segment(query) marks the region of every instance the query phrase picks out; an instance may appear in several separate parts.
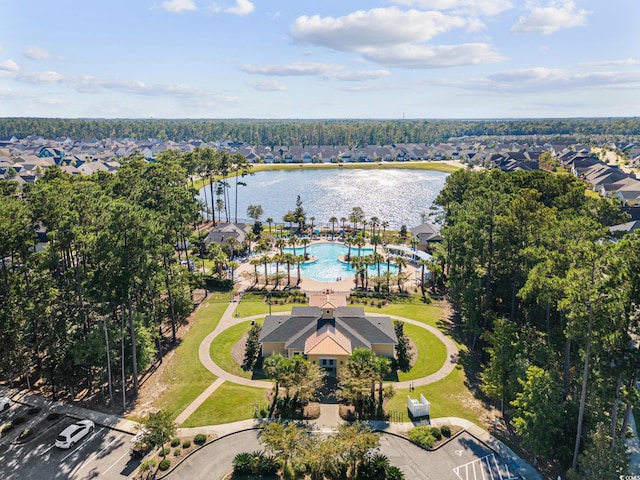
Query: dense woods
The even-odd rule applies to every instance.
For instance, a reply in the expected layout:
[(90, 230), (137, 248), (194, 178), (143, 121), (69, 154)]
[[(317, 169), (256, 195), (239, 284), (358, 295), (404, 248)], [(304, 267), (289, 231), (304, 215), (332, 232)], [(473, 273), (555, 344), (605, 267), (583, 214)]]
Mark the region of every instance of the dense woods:
[[(573, 176), (521, 171), (508, 174), (493, 170), (480, 172), (458, 171), (451, 175), (436, 202), (444, 211), (443, 235), (445, 242), (439, 257), (446, 275), (450, 298), (460, 313), (462, 328), (469, 344), (483, 361), (481, 377), (483, 389), (503, 410), (522, 442), (522, 446), (537, 457), (559, 462), (564, 468), (572, 467), (576, 478), (616, 478), (625, 472), (626, 460), (620, 445), (624, 442), (632, 406), (637, 399), (636, 383), (640, 359), (637, 343), (640, 296), (640, 236), (632, 234), (616, 242), (612, 241), (607, 226), (621, 221), (619, 208), (612, 200), (585, 196), (583, 184)], [(603, 447), (614, 459), (605, 469), (601, 464)]]
[[(53, 394), (90, 395), (105, 385), (104, 394), (114, 402), (124, 402), (126, 389), (136, 395), (139, 374), (155, 360), (159, 351), (162, 328), (166, 324), (164, 335), (168, 342), (175, 341), (176, 327), (193, 309), (191, 294), (195, 279), (194, 274), (178, 263), (189, 251), (176, 252), (176, 246), (191, 233), (200, 211), (195, 190), (191, 188), (179, 152), (164, 152), (155, 163), (148, 163), (136, 156), (127, 158), (117, 174), (100, 174), (89, 177), (68, 175), (56, 167), (50, 168), (38, 182), (19, 191), (15, 183), (2, 180), (2, 200), (0, 204), (0, 329), (3, 341), (0, 347), (0, 376), (10, 382), (21, 380), (32, 385), (41, 383)], [(47, 231), (48, 245), (43, 249), (35, 248), (37, 228)]]
[(561, 135), (579, 139), (596, 135), (640, 135), (640, 118), (521, 119), (517, 120), (322, 120), (200, 119), (155, 119), (143, 120), (121, 119), (60, 119), (38, 118), (2, 118), (0, 122), (0, 139), (38, 135), (48, 138), (64, 137), (89, 139), (122, 138), (186, 141), (192, 139), (199, 139), (205, 142), (223, 140), (244, 142), (252, 146), (301, 145), (343, 145), (352, 147), (367, 145), (386, 145), (400, 143), (440, 143), (453, 137), (470, 136), (513, 136)]

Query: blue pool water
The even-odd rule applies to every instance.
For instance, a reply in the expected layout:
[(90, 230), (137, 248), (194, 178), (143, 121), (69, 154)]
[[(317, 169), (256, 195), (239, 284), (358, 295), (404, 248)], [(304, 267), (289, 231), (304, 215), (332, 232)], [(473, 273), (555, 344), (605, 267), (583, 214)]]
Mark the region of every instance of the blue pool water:
[[(314, 280), (322, 282), (335, 282), (338, 278), (343, 279), (352, 278), (355, 273), (355, 269), (348, 264), (338, 260), (338, 258), (347, 255), (349, 248), (341, 244), (327, 243), (319, 243), (307, 247), (307, 254), (318, 259), (310, 263), (306, 263), (301, 266), (301, 275)], [(373, 253), (373, 249), (367, 249), (363, 248), (360, 252), (361, 256), (369, 255)], [(381, 274), (387, 273), (387, 264), (382, 262), (380, 270)], [(373, 266), (369, 268), (369, 275), (377, 275), (377, 267)], [(358, 249), (351, 246), (351, 256), (358, 256)], [(391, 265), (389, 271), (394, 274), (397, 273), (397, 266)], [(301, 255), (304, 251), (303, 247), (296, 247), (296, 254)], [(293, 249), (289, 248), (283, 250), (288, 253), (293, 253)], [(381, 254), (381, 248), (377, 251)]]

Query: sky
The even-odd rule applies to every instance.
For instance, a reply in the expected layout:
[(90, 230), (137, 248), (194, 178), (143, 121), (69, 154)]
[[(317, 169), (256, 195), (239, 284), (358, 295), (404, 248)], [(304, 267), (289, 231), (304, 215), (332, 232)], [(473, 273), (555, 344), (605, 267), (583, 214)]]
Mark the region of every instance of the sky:
[(620, 117), (640, 116), (640, 0), (95, 0), (0, 0), (0, 117), (122, 118), (413, 119)]

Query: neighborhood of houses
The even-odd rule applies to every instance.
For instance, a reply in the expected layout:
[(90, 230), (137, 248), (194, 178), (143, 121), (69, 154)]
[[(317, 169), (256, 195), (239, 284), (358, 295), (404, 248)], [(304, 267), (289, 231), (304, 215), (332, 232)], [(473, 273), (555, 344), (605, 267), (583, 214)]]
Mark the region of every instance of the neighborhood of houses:
[[(170, 149), (186, 152), (205, 147), (244, 155), (251, 163), (329, 163), (435, 161), (457, 161), (470, 167), (498, 168), (504, 171), (548, 169), (548, 165), (541, 165), (540, 158), (546, 151), (556, 164), (584, 180), (589, 188), (602, 195), (618, 198), (631, 216), (630, 223), (615, 227), (614, 231), (631, 231), (638, 227), (640, 219), (640, 182), (634, 170), (640, 171), (640, 141), (632, 140), (617, 141), (603, 140), (580, 143), (555, 137), (520, 138), (516, 136), (502, 137), (463, 137), (437, 144), (398, 144), (379, 146), (252, 146), (242, 142), (227, 141), (219, 142), (205, 142), (201, 140), (175, 141), (120, 139), (72, 139), (68, 137), (45, 139), (39, 136), (29, 136), (20, 139), (15, 137), (0, 140), (0, 178), (11, 179), (21, 183), (33, 183), (47, 168), (56, 165), (70, 174), (90, 175), (99, 172), (116, 172), (120, 166), (122, 159), (137, 151), (152, 163), (159, 153)], [(625, 166), (613, 161), (608, 154), (612, 154), (615, 159), (624, 158)]]

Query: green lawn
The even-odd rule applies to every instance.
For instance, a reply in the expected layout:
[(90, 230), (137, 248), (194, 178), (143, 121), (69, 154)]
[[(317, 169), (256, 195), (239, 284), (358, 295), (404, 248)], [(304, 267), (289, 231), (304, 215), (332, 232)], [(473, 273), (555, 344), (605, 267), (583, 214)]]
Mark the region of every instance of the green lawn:
[(435, 418), (452, 416), (466, 419), (482, 426), (480, 416), (483, 410), (480, 404), (466, 386), (464, 370), (461, 366), (457, 366), (452, 373), (445, 378), (435, 383), (422, 387), (418, 387), (412, 392), (407, 389), (400, 389), (395, 391), (395, 395), (388, 401), (387, 410), (392, 416), (396, 415), (394, 421), (403, 421), (409, 421), (407, 410), (407, 396), (418, 400), (421, 392), (430, 403), (430, 417)]
[(253, 418), (255, 405), (263, 405), (267, 404), (266, 389), (243, 386), (227, 382), (225, 382), (180, 426), (184, 428), (228, 423)]
[(440, 369), (445, 362), (447, 357), (446, 346), (432, 333), (425, 329), (405, 322), (404, 329), (405, 334), (412, 339), (416, 346), (418, 352), (416, 362), (409, 372), (398, 372), (398, 380), (402, 381), (420, 378), (431, 374)]
[(184, 337), (169, 360), (169, 364), (163, 373), (161, 380), (165, 388), (159, 399), (155, 402), (155, 406), (170, 413), (173, 419), (181, 412), (217, 378), (201, 364), (198, 357), (198, 349), (201, 342), (217, 325), (223, 313), (229, 304), (229, 293), (214, 293), (202, 304), (194, 314), (195, 318), (189, 331)]
[[(269, 305), (263, 301), (263, 295), (251, 293), (248, 293), (243, 295), (237, 310), (240, 316), (249, 316), (269, 313)], [(289, 303), (287, 304), (272, 304), (271, 309), (272, 313), (290, 311), (293, 306), (308, 306), (307, 304), (297, 303)], [(275, 302), (275, 298), (272, 300)]]
[(381, 308), (370, 306), (365, 306), (365, 310), (368, 312), (409, 318), (429, 325), (438, 328), (438, 324), (442, 319), (442, 310), (439, 306), (432, 304), (425, 304), (415, 296), (403, 303), (391, 303)]
[[(251, 321), (246, 321), (229, 328), (216, 337), (212, 343), (210, 349), (210, 354), (213, 361), (224, 370), (235, 375), (248, 379), (252, 378), (252, 372), (243, 370), (233, 358), (231, 353), (233, 347), (240, 339), (244, 334), (248, 332), (251, 326)], [(260, 318), (257, 322), (261, 324), (264, 320)]]

